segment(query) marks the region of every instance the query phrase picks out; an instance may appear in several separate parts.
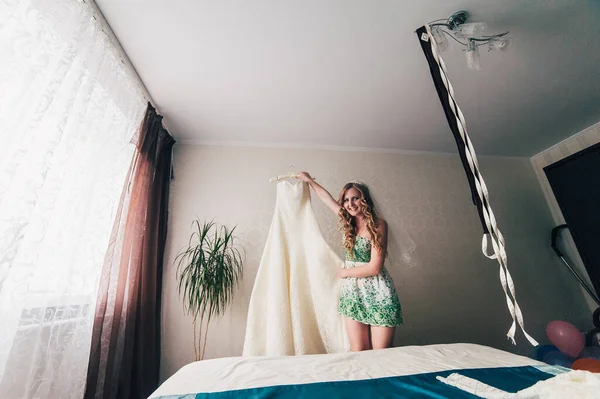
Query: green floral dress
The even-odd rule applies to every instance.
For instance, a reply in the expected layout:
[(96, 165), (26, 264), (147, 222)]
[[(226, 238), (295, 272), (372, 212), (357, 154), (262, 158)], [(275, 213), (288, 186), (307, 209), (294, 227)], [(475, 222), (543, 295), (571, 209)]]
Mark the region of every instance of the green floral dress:
[[(392, 327), (403, 323), (401, 307), (392, 279), (384, 266), (378, 275), (361, 278), (343, 278), (338, 312), (344, 316), (368, 325)], [(356, 238), (354, 249), (354, 258), (350, 257), (346, 250), (345, 255), (345, 268), (350, 268), (365, 265), (371, 260), (371, 241), (366, 237), (360, 236)]]

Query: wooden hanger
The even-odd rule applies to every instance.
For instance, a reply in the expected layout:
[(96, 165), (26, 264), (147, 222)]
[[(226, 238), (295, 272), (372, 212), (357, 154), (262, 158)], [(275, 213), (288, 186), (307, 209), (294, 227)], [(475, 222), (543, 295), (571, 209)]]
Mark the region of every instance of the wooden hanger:
[(298, 173), (293, 172), (289, 172), (288, 174), (276, 176), (269, 179), (269, 182), (276, 182), (289, 178), (296, 178), (298, 177)]
[(287, 174), (277, 176), (269, 179), (269, 182), (278, 182), (285, 179), (292, 178), (297, 178), (299, 174), (298, 173), (293, 171), (295, 169), (295, 165), (289, 165), (289, 169)]

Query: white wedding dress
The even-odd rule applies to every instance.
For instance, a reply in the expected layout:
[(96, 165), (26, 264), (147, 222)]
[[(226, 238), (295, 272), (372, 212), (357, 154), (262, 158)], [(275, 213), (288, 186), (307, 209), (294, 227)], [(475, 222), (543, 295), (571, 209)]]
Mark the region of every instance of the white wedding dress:
[(325, 241), (317, 223), (310, 201), (310, 189), (306, 183), (291, 184), (287, 181), (278, 182), (275, 211), (250, 300), (243, 353), (244, 356), (261, 355), (277, 356), (345, 352), (349, 347), (342, 316), (337, 313), (341, 283), (336, 274), (343, 262)]

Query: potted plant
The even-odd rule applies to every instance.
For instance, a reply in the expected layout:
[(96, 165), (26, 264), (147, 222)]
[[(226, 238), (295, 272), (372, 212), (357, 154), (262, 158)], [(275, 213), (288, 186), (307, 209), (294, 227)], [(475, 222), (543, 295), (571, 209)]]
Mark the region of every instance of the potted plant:
[(190, 238), (188, 246), (174, 259), (177, 266), (178, 290), (184, 302), (184, 309), (186, 313), (193, 316), (194, 342), (195, 359), (201, 361), (204, 357), (209, 323), (213, 318), (222, 316), (232, 299), (234, 290), (238, 285), (242, 276), (243, 264), (241, 253), (234, 243), (236, 238), (233, 234), (236, 228), (228, 229), (225, 225), (218, 226), (213, 221), (201, 223), (196, 219), (192, 224), (195, 228)]

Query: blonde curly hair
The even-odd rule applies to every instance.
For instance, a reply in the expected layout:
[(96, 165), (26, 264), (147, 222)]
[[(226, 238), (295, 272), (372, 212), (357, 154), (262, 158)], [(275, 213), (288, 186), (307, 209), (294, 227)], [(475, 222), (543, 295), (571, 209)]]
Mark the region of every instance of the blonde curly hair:
[(339, 196), (338, 203), (340, 206), (340, 210), (338, 214), (340, 218), (341, 229), (344, 234), (344, 247), (352, 259), (355, 255), (353, 250), (356, 238), (356, 219), (347, 212), (343, 205), (344, 197), (347, 191), (352, 188), (356, 189), (361, 194), (360, 202), (361, 206), (361, 210), (367, 222), (367, 229), (371, 237), (372, 244), (378, 252), (382, 252), (381, 234), (377, 228), (378, 218), (369, 189), (365, 184), (354, 182), (349, 182), (342, 189)]

